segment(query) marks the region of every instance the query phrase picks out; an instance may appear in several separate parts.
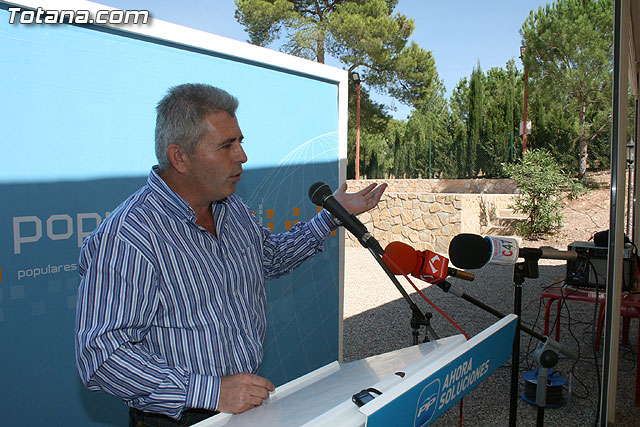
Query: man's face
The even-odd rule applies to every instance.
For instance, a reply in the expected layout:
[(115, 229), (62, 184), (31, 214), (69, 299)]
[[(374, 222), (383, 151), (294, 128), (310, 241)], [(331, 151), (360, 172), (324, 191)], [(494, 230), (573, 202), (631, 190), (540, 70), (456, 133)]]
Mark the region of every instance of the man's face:
[(230, 115), (225, 111), (206, 115), (206, 121), (210, 129), (198, 143), (193, 154), (187, 154), (188, 162), (188, 178), (192, 187), (199, 199), (208, 203), (222, 199), (234, 193), (236, 188), (236, 183), (241, 179), (242, 165), (247, 161), (247, 157), (241, 145), (243, 136), (238, 124), (236, 117)]

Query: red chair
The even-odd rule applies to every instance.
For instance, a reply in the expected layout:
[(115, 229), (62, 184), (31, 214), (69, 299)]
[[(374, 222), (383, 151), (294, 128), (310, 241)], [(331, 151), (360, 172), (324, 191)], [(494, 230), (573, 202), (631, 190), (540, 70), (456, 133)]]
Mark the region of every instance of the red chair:
[[(605, 315), (605, 310), (606, 296), (605, 292), (564, 286), (559, 286), (563, 279), (555, 281), (552, 285), (544, 290), (541, 295), (541, 299), (547, 299), (545, 307), (544, 334), (547, 337), (549, 333), (549, 323), (550, 311), (552, 303), (556, 301), (556, 311), (555, 340), (559, 342), (560, 332), (560, 317), (563, 300), (581, 301), (599, 304), (599, 310), (597, 326), (595, 349), (599, 350)], [(640, 319), (640, 294), (628, 294), (626, 293), (622, 295), (620, 311), (622, 318), (622, 343), (626, 345), (629, 341), (629, 332), (630, 322), (632, 318), (636, 318)], [(636, 367), (636, 387), (635, 406), (640, 406), (640, 333), (639, 331)]]

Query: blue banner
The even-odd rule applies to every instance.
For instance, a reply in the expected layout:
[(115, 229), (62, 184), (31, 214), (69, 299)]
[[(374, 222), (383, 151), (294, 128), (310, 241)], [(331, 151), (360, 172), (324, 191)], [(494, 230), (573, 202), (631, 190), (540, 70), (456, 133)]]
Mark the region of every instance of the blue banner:
[[(248, 160), (238, 191), (264, 226), (278, 233), (314, 216), (318, 209), (306, 198), (309, 185), (322, 180), (334, 187), (338, 184), (338, 84), (319, 77), (216, 53), (215, 45), (208, 50), (91, 25), (39, 24), (9, 24), (8, 4), (0, 2), (0, 94), (0, 123), (4, 153), (0, 160), (0, 337), (3, 344), (0, 361), (2, 415), (4, 425), (46, 425), (55, 419), (67, 425), (126, 425), (127, 406), (112, 396), (86, 391), (75, 369), (74, 330), (76, 295), (79, 282), (77, 267), (79, 248), (84, 238), (123, 200), (145, 183), (154, 160), (155, 105), (171, 86), (189, 82), (206, 83), (223, 88), (239, 98), (238, 120), (244, 135)], [(325, 252), (291, 274), (267, 284), (268, 327), (261, 373), (278, 385), (338, 359), (339, 301), (339, 242), (336, 236), (327, 239)]]

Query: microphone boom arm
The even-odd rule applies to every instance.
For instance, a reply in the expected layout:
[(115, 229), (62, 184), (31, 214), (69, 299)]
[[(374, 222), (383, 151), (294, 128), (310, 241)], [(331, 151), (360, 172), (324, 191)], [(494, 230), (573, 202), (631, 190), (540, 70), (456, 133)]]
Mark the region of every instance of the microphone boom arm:
[[(499, 318), (504, 318), (505, 314), (484, 303), (476, 298), (465, 293), (448, 282), (444, 281), (436, 284), (440, 289), (447, 293), (450, 293), (463, 299), (469, 302), (491, 314)], [(578, 360), (578, 356), (573, 350), (566, 346), (523, 325), (522, 322), (519, 322), (519, 329), (540, 341), (551, 346), (566, 356), (574, 360)]]

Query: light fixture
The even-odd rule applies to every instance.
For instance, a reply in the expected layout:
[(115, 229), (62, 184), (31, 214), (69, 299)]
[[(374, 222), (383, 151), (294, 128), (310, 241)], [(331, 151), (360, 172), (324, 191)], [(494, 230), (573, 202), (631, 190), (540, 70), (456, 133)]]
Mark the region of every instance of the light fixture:
[(525, 45), (521, 46), (520, 47), (520, 58), (522, 59), (527, 49), (527, 46)]

